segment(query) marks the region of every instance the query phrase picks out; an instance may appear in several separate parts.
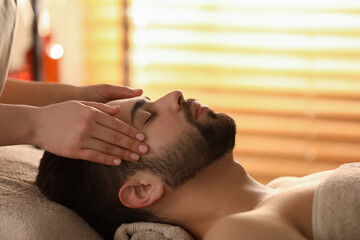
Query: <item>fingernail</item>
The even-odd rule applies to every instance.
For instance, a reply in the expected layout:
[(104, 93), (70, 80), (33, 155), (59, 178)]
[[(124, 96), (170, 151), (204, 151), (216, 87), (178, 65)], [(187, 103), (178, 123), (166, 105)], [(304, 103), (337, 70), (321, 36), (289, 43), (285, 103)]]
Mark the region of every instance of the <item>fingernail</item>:
[(121, 164), (121, 160), (120, 159), (116, 159), (112, 162), (116, 165), (120, 165)]
[(142, 141), (146, 138), (145, 137), (142, 133), (137, 133), (136, 135), (136, 139), (140, 141)]
[(131, 159), (135, 160), (135, 161), (139, 160), (140, 156), (138, 154), (134, 153), (133, 153), (131, 154), (130, 155)]
[(145, 145), (140, 145), (139, 148), (138, 148), (141, 153), (146, 153), (148, 151), (148, 147)]

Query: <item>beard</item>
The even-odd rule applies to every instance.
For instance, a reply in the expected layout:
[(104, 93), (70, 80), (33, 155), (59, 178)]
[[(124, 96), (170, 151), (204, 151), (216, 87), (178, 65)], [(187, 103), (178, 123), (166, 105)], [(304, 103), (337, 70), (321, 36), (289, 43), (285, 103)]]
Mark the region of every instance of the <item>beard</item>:
[(142, 156), (140, 161), (133, 163), (127, 163), (126, 161), (121, 164), (120, 168), (124, 168), (124, 171), (131, 175), (140, 170), (149, 171), (161, 177), (166, 184), (175, 189), (194, 177), (202, 170), (214, 162), (220, 159), (227, 153), (233, 150), (235, 143), (236, 125), (233, 119), (227, 115), (222, 113), (218, 114), (209, 109), (207, 115), (206, 123), (202, 123), (195, 120), (191, 110), (191, 103), (196, 100), (190, 99), (182, 103), (186, 119), (190, 126), (172, 141), (166, 144), (162, 147), (155, 154)]
[(195, 121), (191, 111), (191, 103), (196, 100), (190, 99), (183, 103), (184, 114), (190, 126), (181, 135), (177, 136), (175, 140), (169, 143), (164, 145), (156, 155), (151, 157), (144, 156), (140, 161), (131, 164), (136, 167), (136, 170), (149, 170), (158, 175), (171, 187), (176, 188), (180, 186), (197, 175), (197, 173), (208, 166), (212, 163), (220, 159), (227, 153), (233, 150), (235, 143), (236, 125), (233, 119), (224, 113), (217, 114), (210, 110), (206, 112), (209, 121), (202, 123)]
[(202, 137), (201, 141), (206, 143), (207, 147), (207, 151), (203, 153), (205, 156), (207, 162), (211, 163), (219, 159), (227, 153), (227, 152), (232, 151), (235, 145), (236, 125), (234, 120), (229, 116), (223, 113), (216, 114), (212, 109), (208, 109), (206, 113), (209, 121), (206, 123), (201, 123), (196, 121), (192, 115), (191, 108), (191, 103), (195, 101), (194, 99), (189, 99), (185, 101), (183, 106), (185, 114), (187, 121), (199, 131)]

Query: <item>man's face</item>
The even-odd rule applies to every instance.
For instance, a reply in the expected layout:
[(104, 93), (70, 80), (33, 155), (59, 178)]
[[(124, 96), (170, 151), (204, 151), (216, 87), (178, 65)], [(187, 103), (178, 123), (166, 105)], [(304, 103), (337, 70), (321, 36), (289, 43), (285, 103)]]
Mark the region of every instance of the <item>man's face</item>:
[(134, 97), (136, 98), (118, 100), (108, 103), (110, 105), (119, 105), (121, 109), (120, 113), (116, 117), (138, 129), (142, 130), (147, 137), (147, 143), (151, 148), (152, 151), (156, 150), (166, 142), (173, 140), (176, 136), (180, 134), (183, 129), (189, 127), (185, 120), (182, 107), (179, 101), (184, 102), (181, 92), (173, 92), (153, 102), (146, 97)]
[[(151, 149), (149, 154), (141, 159), (153, 156), (160, 160), (153, 165), (156, 165), (162, 160), (167, 167), (166, 171), (170, 177), (178, 178), (173, 185), (179, 185), (184, 181), (196, 175), (197, 172), (222, 156), (227, 152), (233, 149), (234, 145), (236, 128), (233, 119), (224, 114), (216, 114), (205, 105), (200, 105), (196, 100), (192, 99), (184, 100), (181, 91), (174, 91), (153, 102), (149, 99), (145, 97), (140, 97), (118, 100), (108, 103), (110, 105), (119, 105), (121, 109), (119, 114), (116, 117), (129, 124), (143, 131), (147, 137), (147, 142)], [(165, 173), (159, 172), (163, 176)]]

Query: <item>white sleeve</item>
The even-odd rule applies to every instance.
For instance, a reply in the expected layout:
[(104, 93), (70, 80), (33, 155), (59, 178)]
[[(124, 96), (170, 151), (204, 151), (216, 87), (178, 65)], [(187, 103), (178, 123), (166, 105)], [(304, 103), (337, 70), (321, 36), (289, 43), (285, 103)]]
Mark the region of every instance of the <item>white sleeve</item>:
[(9, 62), (12, 45), (13, 40), (16, 21), (17, 9), (16, 0), (1, 0), (0, 3), (0, 61), (0, 95), (3, 88), (7, 75), (9, 66)]

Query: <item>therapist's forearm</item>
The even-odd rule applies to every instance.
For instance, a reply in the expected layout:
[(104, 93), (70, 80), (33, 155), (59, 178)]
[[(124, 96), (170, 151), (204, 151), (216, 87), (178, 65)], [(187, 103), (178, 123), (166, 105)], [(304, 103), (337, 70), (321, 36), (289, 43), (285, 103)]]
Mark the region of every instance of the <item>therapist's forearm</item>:
[(0, 139), (0, 146), (12, 145), (21, 144), (33, 144), (34, 136), (35, 135), (34, 128), (34, 113), (37, 108), (35, 107), (23, 105), (14, 105), (0, 104), (0, 132), (1, 130)]
[(65, 84), (54, 83), (32, 82), (26, 82), (12, 79), (8, 79), (0, 97), (0, 103), (11, 104), (22, 104), (36, 106), (45, 106), (51, 104), (65, 101), (70, 100), (79, 100), (78, 91), (77, 87)]

